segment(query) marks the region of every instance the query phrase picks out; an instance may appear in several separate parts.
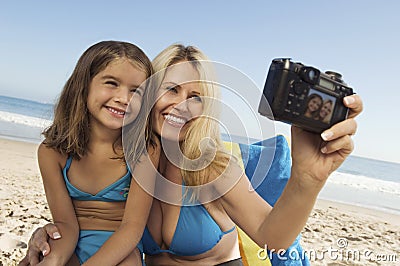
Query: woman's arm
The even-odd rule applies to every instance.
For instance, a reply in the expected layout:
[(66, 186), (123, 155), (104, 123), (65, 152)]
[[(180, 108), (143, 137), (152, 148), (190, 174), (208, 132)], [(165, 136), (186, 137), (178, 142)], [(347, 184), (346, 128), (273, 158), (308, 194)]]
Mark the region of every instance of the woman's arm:
[(362, 102), (358, 96), (354, 95), (345, 99), (345, 105), (349, 107), (350, 111), (348, 119), (335, 125), (322, 134), (323, 140), (321, 136), (292, 127), (292, 167), (291, 176), (281, 196), (273, 208), (269, 205), (253, 190), (247, 177), (238, 169), (232, 168), (232, 172), (240, 176), (239, 182), (229, 192), (222, 196), (222, 203), (229, 216), (240, 227), (261, 247), (267, 245), (268, 249), (285, 249), (289, 247), (303, 228), (313, 207), (318, 194), (330, 174), (337, 169), (354, 148), (350, 135), (355, 134), (357, 126), (353, 118), (362, 111)]
[(74, 209), (71, 199), (66, 188), (62, 173), (62, 168), (65, 161), (65, 156), (63, 156), (53, 149), (47, 147), (43, 144), (40, 144), (38, 151), (38, 161), (47, 200), (53, 218), (54, 224), (59, 228), (59, 233), (63, 235), (63, 238), (55, 241), (51, 239), (49, 241), (52, 251), (48, 256), (44, 257), (43, 263), (51, 262), (54, 265), (63, 265), (68, 262), (75, 249), (79, 234), (79, 228)]
[(139, 183), (138, 185), (138, 180), (154, 180), (159, 159), (159, 149), (150, 148), (149, 151), (149, 155), (142, 155), (139, 164), (138, 162), (133, 170), (133, 176), (126, 204), (123, 218), (120, 226), (115, 232), (91, 258), (84, 263), (84, 265), (115, 265), (119, 263), (133, 252), (141, 238), (148, 218), (153, 199), (152, 195), (145, 191)]

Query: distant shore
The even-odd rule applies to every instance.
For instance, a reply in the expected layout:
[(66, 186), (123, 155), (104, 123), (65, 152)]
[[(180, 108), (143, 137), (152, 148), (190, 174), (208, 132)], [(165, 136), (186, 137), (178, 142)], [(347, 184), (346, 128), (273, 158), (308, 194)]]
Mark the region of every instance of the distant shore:
[[(302, 233), (302, 247), (310, 257), (312, 265), (397, 265), (400, 261), (400, 216), (376, 210), (319, 199)], [(38, 144), (0, 138), (0, 198), (2, 205), (0, 212), (0, 265), (15, 265), (24, 256), (30, 235), (37, 227), (51, 221), (51, 216), (47, 206), (37, 164), (36, 151)], [(381, 260), (373, 262), (366, 257)]]

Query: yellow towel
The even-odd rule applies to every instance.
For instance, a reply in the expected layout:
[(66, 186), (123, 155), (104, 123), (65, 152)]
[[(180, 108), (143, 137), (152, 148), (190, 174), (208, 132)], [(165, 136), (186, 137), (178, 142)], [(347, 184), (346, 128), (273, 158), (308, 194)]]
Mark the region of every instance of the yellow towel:
[[(238, 226), (238, 233), (240, 253), (243, 261), (244, 266), (271, 266), (270, 260), (267, 258), (266, 260), (262, 260), (257, 257), (258, 253), (261, 248), (247, 236), (245, 232), (243, 232)], [(225, 148), (238, 158), (239, 164), (244, 171), (244, 166), (240, 148), (239, 144), (230, 142), (224, 142)]]

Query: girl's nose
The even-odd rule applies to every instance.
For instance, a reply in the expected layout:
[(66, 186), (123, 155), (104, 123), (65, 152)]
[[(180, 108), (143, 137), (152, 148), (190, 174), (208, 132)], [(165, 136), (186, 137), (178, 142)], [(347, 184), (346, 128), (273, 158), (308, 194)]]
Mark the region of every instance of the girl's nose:
[(128, 105), (130, 100), (130, 93), (128, 89), (124, 89), (123, 88), (119, 89), (115, 97), (115, 101), (125, 105)]

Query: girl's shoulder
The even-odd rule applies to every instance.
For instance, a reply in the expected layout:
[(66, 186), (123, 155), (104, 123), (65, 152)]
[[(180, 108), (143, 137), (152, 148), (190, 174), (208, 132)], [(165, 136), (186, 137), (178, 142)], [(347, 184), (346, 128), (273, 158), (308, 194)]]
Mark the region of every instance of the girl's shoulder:
[(57, 163), (60, 167), (64, 166), (68, 158), (67, 154), (62, 154), (58, 151), (52, 147), (48, 147), (46, 144), (42, 142), (38, 147), (37, 154), (39, 163), (43, 162), (46, 163), (53, 163), (51, 164)]

